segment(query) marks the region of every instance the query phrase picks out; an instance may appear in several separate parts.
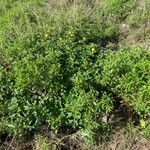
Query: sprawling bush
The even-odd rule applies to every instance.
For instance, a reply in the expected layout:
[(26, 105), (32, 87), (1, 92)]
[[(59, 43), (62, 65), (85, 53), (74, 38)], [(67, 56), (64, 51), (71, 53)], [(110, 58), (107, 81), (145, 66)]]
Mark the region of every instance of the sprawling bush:
[[(58, 130), (63, 126), (72, 127), (76, 129), (81, 129), (91, 131), (98, 129), (103, 132), (108, 129), (107, 121), (103, 119), (113, 110), (116, 99), (113, 93), (122, 99), (123, 103), (138, 113), (143, 120), (149, 116), (150, 108), (149, 94), (150, 86), (150, 64), (149, 66), (150, 56), (149, 52), (145, 47), (131, 49), (119, 50), (119, 27), (116, 23), (126, 18), (129, 12), (136, 5), (130, 0), (126, 1), (124, 0), (120, 1), (118, 0), (106, 2), (103, 8), (99, 5), (99, 1), (90, 0), (88, 1), (71, 1), (67, 0), (61, 1), (42, 2), (36, 0), (27, 2), (14, 1), (11, 4), (6, 1), (3, 2), (3, 8), (0, 8), (0, 34), (1, 32), (0, 46), (0, 132), (6, 132), (10, 134), (22, 135), (37, 129), (44, 124), (50, 125), (52, 129)], [(11, 10), (11, 13), (5, 10)]]
[[(113, 107), (111, 97), (101, 90), (101, 85), (96, 85), (95, 80), (93, 66), (97, 61), (97, 57), (102, 54), (103, 50), (111, 40), (111, 35), (107, 30), (103, 30), (101, 22), (89, 21), (87, 19), (86, 24), (82, 23), (78, 23), (73, 26), (65, 24), (62, 29), (58, 29), (52, 26), (48, 28), (37, 28), (34, 33), (29, 34), (24, 38), (16, 39), (15, 41), (4, 45), (5, 51), (5, 56), (7, 60), (7, 65), (2, 64), (1, 69), (1, 108), (1, 129), (5, 130), (10, 133), (21, 133), (38, 128), (41, 124), (48, 124), (57, 129), (63, 124), (78, 128), (92, 128), (97, 126), (98, 119), (102, 123), (100, 116), (111, 111)], [(116, 35), (116, 30), (111, 30), (113, 36)], [(108, 38), (107, 44), (105, 38)]]
[(103, 69), (102, 73), (97, 80), (98, 82), (104, 86), (105, 86), (110, 90), (115, 93), (123, 99), (127, 104), (129, 106), (135, 110), (142, 117), (148, 117), (150, 112), (150, 103), (149, 99), (150, 79), (150, 56), (149, 49), (144, 49), (143, 47), (139, 47), (131, 50), (122, 50), (115, 52), (109, 52), (105, 54), (105, 58), (103, 62)]

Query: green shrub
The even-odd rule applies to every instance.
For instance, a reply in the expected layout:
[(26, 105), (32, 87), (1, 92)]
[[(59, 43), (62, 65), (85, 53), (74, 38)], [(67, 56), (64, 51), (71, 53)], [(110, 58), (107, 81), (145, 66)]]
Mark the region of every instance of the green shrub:
[[(1, 107), (3, 108), (1, 111), (1, 130), (5, 130), (9, 133), (21, 134), (36, 129), (43, 124), (49, 124), (53, 128), (58, 129), (62, 124), (69, 125), (76, 128), (85, 128), (90, 130), (99, 126), (98, 121), (103, 124), (101, 116), (108, 113), (112, 110), (112, 98), (108, 95), (100, 90), (101, 87), (97, 87), (95, 83), (95, 78), (93, 75), (93, 67), (97, 60), (97, 56), (102, 55), (101, 47), (97, 42), (105, 40), (105, 36), (111, 38), (111, 33), (107, 34), (101, 27), (101, 23), (93, 21), (90, 20), (85, 23), (78, 23), (73, 26), (65, 24), (64, 27), (60, 30), (54, 27), (49, 28), (45, 27), (35, 29), (34, 33), (29, 34), (23, 38), (16, 39), (14, 42), (9, 44), (9, 39), (4, 47), (6, 57), (9, 58), (9, 68), (5, 67), (6, 66), (1, 67)], [(114, 30), (114, 34), (116, 34), (116, 30)]]
[(144, 119), (148, 117), (150, 112), (149, 91), (150, 78), (149, 51), (142, 47), (135, 49), (117, 51), (119, 47), (119, 29), (116, 20), (124, 20), (135, 5), (131, 0), (126, 1), (124, 0), (120, 1), (116, 0), (104, 2), (105, 7), (101, 8), (95, 0), (84, 1), (71, 1), (65, 0), (61, 2), (51, 1), (51, 3), (44, 1), (45, 3), (36, 0), (31, 2), (21, 1), (15, 1), (11, 4), (7, 1), (0, 2), (3, 4), (3, 8), (0, 8), (0, 34), (1, 32), (0, 48), (0, 132), (6, 132), (9, 134), (21, 135), (37, 129), (44, 124), (48, 124), (52, 128), (58, 130), (64, 125), (73, 127), (77, 129), (82, 129), (91, 134), (93, 130), (102, 135), (110, 129), (108, 124), (103, 120), (103, 116), (107, 116), (113, 109), (114, 98), (110, 91), (121, 97), (124, 103), (137, 112)]
[(140, 116), (143, 117), (149, 116), (150, 108), (149, 94), (150, 84), (149, 86), (150, 80), (150, 57), (149, 50), (142, 47), (140, 48), (139, 46), (139, 48), (132, 50), (122, 50), (115, 52), (109, 52), (105, 54), (105, 58), (103, 62), (103, 70), (101, 75), (97, 81), (101, 84), (105, 86), (122, 97), (122, 99), (128, 104), (126, 105), (131, 105), (131, 108), (135, 109)]

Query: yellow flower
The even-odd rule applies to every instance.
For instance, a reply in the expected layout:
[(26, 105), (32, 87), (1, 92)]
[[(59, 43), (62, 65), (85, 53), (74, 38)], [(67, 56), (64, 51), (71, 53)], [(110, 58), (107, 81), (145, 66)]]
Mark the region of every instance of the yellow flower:
[(46, 32), (44, 36), (46, 39), (48, 36), (48, 34)]
[(71, 37), (75, 36), (73, 35), (75, 34), (70, 34)]
[(70, 37), (73, 37), (74, 35), (72, 31), (69, 31), (68, 33)]
[(91, 50), (93, 53), (96, 52), (96, 49), (93, 47)]
[(85, 39), (87, 38), (83, 37), (83, 41), (87, 40)]
[(146, 123), (142, 118), (140, 121), (140, 126), (144, 128), (146, 127)]

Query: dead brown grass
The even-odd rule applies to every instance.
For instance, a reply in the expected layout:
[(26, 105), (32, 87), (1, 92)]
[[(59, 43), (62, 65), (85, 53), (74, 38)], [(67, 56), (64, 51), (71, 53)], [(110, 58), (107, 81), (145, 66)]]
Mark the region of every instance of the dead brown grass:
[[(130, 132), (123, 128), (114, 132), (107, 140), (102, 143), (101, 143), (98, 145), (90, 146), (90, 147), (86, 145), (80, 135), (80, 133), (76, 133), (68, 135), (66, 135), (60, 138), (59, 135), (57, 135), (53, 133), (45, 133), (45, 136), (42, 134), (35, 135), (33, 139), (28, 140), (26, 139), (21, 139), (19, 140), (14, 138), (9, 141), (5, 142), (0, 148), (0, 150), (150, 150), (150, 141), (146, 140), (142, 135), (136, 133), (139, 133), (134, 129), (131, 131)], [(49, 137), (45, 137), (49, 134), (51, 134), (51, 138)]]
[(109, 139), (109, 140), (102, 144), (98, 146), (93, 147), (90, 149), (95, 150), (150, 150), (150, 142), (141, 136), (136, 134), (136, 131), (132, 132), (132, 134), (131, 134), (124, 129), (120, 129), (122, 130), (117, 131), (113, 134), (112, 135)]

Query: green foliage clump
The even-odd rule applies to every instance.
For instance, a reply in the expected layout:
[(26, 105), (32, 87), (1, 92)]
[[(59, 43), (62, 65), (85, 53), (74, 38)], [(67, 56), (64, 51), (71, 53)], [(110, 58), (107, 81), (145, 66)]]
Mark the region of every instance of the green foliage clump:
[(138, 112), (139, 115), (144, 117), (149, 116), (150, 110), (149, 92), (150, 88), (150, 57), (149, 50), (142, 47), (141, 48), (137, 48), (133, 50), (122, 50), (115, 52), (110, 52), (106, 54), (103, 64), (103, 70), (100, 79), (98, 79), (101, 84), (107, 87), (115, 93), (116, 93), (123, 98), (125, 102)]
[[(103, 118), (113, 111), (115, 99), (113, 93), (122, 98), (123, 102), (132, 109), (135, 110), (144, 121), (145, 133), (150, 129), (146, 127), (149, 121), (145, 120), (149, 117), (150, 107), (150, 103), (149, 99), (150, 95), (150, 56), (149, 51), (143, 47), (131, 49), (119, 50), (119, 27), (118, 22), (123, 21), (127, 19), (129, 26), (125, 24), (128, 28), (136, 25), (140, 15), (132, 14), (132, 18), (128, 17), (130, 11), (135, 7), (136, 1), (128, 0), (111, 0), (106, 1), (100, 5), (100, 1), (91, 0), (85, 1), (71, 1), (67, 0), (61, 1), (42, 1), (37, 0), (31, 1), (18, 1), (14, 0), (8, 1), (4, 0), (0, 2), (3, 6), (0, 10), (0, 75), (0, 132), (6, 132), (10, 134), (14, 134), (21, 135), (37, 129), (43, 124), (47, 124), (58, 131), (62, 126), (73, 127), (77, 129), (82, 129), (88, 133), (95, 131), (105, 133), (109, 130), (107, 122)], [(143, 21), (147, 20), (149, 11), (145, 11)]]
[(21, 134), (36, 129), (43, 124), (49, 124), (53, 128), (57, 129), (63, 124), (78, 128), (86, 128), (93, 129), (100, 125), (97, 120), (103, 124), (101, 116), (110, 112), (113, 108), (112, 101), (112, 97), (106, 93), (102, 92), (100, 85), (96, 85), (95, 80), (93, 67), (97, 60), (97, 56), (102, 55), (101, 47), (98, 44), (98, 40), (103, 42), (104, 38), (102, 35), (108, 35), (100, 28), (101, 24), (88, 22), (85, 24), (77, 24), (73, 26), (66, 25), (60, 30), (54, 27), (46, 28), (48, 27), (39, 28), (35, 29), (35, 32), (30, 34), (24, 38), (16, 39), (13, 43), (4, 45), (6, 58), (9, 58), (8, 66), (1, 66), (1, 76), (0, 80), (1, 88), (1, 107), (2, 107), (0, 120), (1, 126), (1, 130), (5, 130), (9, 133)]

